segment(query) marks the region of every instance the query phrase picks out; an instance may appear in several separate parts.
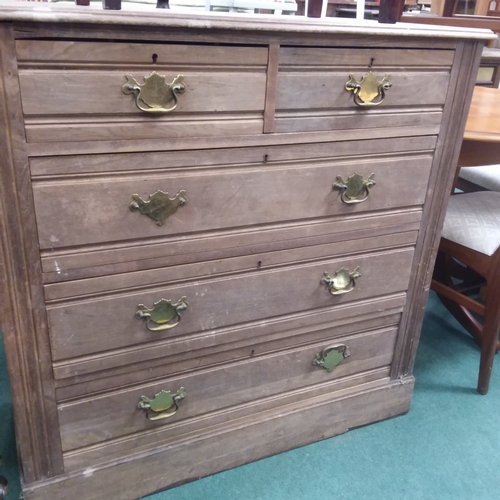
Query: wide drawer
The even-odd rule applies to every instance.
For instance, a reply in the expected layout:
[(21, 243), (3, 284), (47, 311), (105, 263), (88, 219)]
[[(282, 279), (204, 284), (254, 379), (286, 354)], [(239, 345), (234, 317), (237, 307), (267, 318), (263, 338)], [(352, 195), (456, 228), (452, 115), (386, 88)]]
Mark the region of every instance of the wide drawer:
[[(42, 180), (34, 182), (33, 187), (40, 248), (46, 250), (103, 243), (132, 241), (147, 238), (158, 238), (235, 228), (340, 215), (350, 215), (364, 212), (422, 205), (425, 199), (428, 179), (433, 155), (421, 153), (410, 155), (359, 157), (355, 159), (293, 162), (260, 163), (237, 166), (178, 169), (173, 168), (152, 173), (125, 173), (116, 176), (98, 175), (84, 179)], [(341, 191), (332, 187), (339, 178), (346, 181), (357, 172), (367, 179), (371, 174), (376, 183), (363, 203), (345, 204), (341, 198)], [(140, 213), (155, 192), (152, 203), (160, 203), (171, 211), (163, 223)], [(128, 155), (125, 161), (130, 165), (142, 165), (142, 155)], [(81, 157), (81, 162), (92, 161), (87, 157)], [(157, 192), (167, 193), (171, 202), (165, 201), (166, 195)], [(133, 202), (136, 210), (130, 210)]]
[[(62, 447), (64, 451), (80, 448), (130, 434), (159, 429), (166, 425), (172, 425), (171, 436), (182, 433), (182, 426), (176, 425), (183, 420), (201, 416), (227, 408), (259, 402), (264, 398), (309, 386), (325, 383), (343, 377), (389, 365), (392, 361), (397, 334), (397, 327), (359, 334), (331, 341), (327, 338), (322, 342), (300, 348), (288, 350), (195, 373), (166, 379), (152, 383), (87, 399), (59, 405), (59, 420), (61, 427)], [(162, 390), (176, 392), (182, 387), (186, 389), (186, 398), (179, 403), (179, 410), (173, 417), (154, 421), (148, 419), (145, 411), (137, 407), (143, 395), (151, 399)], [(318, 355), (331, 346), (345, 346), (351, 355), (344, 359), (331, 372), (312, 363)]]
[(53, 363), (53, 368), (56, 385), (56, 399), (60, 403), (144, 383), (158, 379), (238, 361), (316, 342), (327, 337), (333, 338), (349, 336), (354, 333), (398, 326), (406, 299), (405, 291), (393, 294), (310, 311), (301, 311), (288, 315), (241, 325), (234, 325), (218, 330), (169, 339), (141, 346), (134, 346), (94, 356), (74, 358)]
[[(232, 325), (264, 320), (301, 311), (308, 311), (406, 290), (409, 282), (413, 256), (413, 247), (362, 254), (363, 240), (357, 242), (359, 249), (354, 256), (322, 259), (295, 265), (279, 266), (246, 272), (221, 274), (215, 277), (196, 278), (180, 283), (173, 278), (171, 283), (150, 287), (138, 284), (135, 292), (133, 285), (124, 292), (108, 294), (104, 288), (96, 297), (50, 304), (47, 309), (50, 332), (52, 354), (55, 361), (151, 342), (202, 332), (218, 333), (218, 329)], [(163, 299), (177, 303), (183, 296), (187, 302), (188, 308), (180, 312), (182, 318), (175, 327), (168, 330), (152, 331), (148, 327), (156, 328), (155, 324), (135, 316), (141, 304), (149, 308)], [(362, 276), (355, 280), (356, 286), (348, 293), (333, 295), (322, 281), (325, 271), (331, 275), (342, 269), (353, 271), (358, 268)]]
[[(31, 41), (24, 40), (16, 42), (22, 102), (28, 142), (74, 141), (206, 136), (262, 133), (268, 51), (266, 47), (252, 47), (170, 44), (144, 44), (101, 42)], [(153, 71), (166, 78), (164, 84), (170, 84), (178, 75), (182, 75), (185, 86), (183, 93), (177, 95), (178, 105), (172, 112), (154, 113), (138, 109), (134, 95), (124, 93), (121, 88), (127, 81), (126, 75), (130, 75), (141, 86)], [(143, 87), (141, 95), (156, 96), (161, 85), (155, 82), (153, 88)], [(165, 110), (173, 107), (175, 100), (162, 105)], [(150, 109), (143, 100), (137, 100), (140, 107)], [(168, 95), (169, 90), (162, 89), (160, 95)]]
[[(274, 132), (282, 132), (383, 127), (415, 125), (437, 125), (441, 122), (442, 106), (447, 95), (442, 89), (447, 89), (454, 52), (446, 50), (421, 50), (366, 48), (341, 49), (282, 47), (280, 51), (280, 63)], [(385, 95), (374, 99), (376, 106), (357, 105), (353, 92), (345, 89), (352, 76), (359, 83), (372, 72), (380, 83), (386, 76), (391, 87), (385, 91)]]

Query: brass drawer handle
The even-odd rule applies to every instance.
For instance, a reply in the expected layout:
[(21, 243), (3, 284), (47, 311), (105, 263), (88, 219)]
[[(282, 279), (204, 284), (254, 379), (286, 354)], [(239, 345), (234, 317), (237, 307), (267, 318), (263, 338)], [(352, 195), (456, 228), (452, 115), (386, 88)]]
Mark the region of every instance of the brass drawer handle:
[(377, 183), (374, 179), (374, 172), (364, 180), (363, 176), (355, 172), (354, 174), (349, 177), (345, 182), (341, 176), (337, 176), (337, 180), (333, 185), (333, 189), (337, 189), (341, 191), (341, 201), (347, 204), (355, 204), (365, 202), (370, 193), (370, 189)]
[(332, 277), (329, 273), (325, 272), (321, 284), (327, 285), (329, 292), (333, 295), (338, 295), (352, 292), (355, 286), (355, 280), (361, 276), (360, 267), (356, 267), (352, 272), (343, 268), (339, 269)]
[(184, 296), (176, 303), (172, 305), (171, 300), (162, 299), (154, 304), (152, 309), (147, 308), (144, 304), (139, 304), (135, 315), (137, 319), (146, 319), (146, 327), (151, 331), (159, 331), (171, 329), (178, 325), (181, 319), (180, 311), (187, 309), (188, 304)]
[(145, 410), (147, 418), (152, 421), (168, 418), (174, 415), (178, 410), (178, 402), (186, 396), (185, 388), (181, 387), (178, 391), (173, 394), (169, 391), (162, 390), (151, 399), (146, 396), (141, 396), (141, 400), (138, 404), (138, 408)]
[(345, 345), (338, 345), (325, 348), (320, 354), (316, 354), (315, 358), (313, 361), (313, 365), (323, 368), (330, 372), (341, 362), (346, 358), (350, 356), (349, 348)]
[[(127, 81), (122, 87), (122, 92), (126, 94), (134, 93), (136, 105), (141, 111), (158, 114), (171, 112), (177, 107), (178, 103), (177, 95), (185, 92), (186, 88), (183, 75), (179, 75), (169, 84), (167, 83), (164, 75), (160, 75), (154, 71), (148, 76), (144, 77), (144, 83), (140, 84), (130, 75), (125, 75)], [(173, 101), (174, 103), (171, 107), (164, 107)], [(145, 104), (148, 107), (143, 106), (141, 102)]]
[(384, 76), (380, 82), (379, 82), (377, 77), (370, 71), (366, 76), (362, 77), (360, 81), (357, 81), (353, 74), (349, 74), (350, 80), (345, 85), (345, 89), (348, 91), (352, 91), (354, 95), (354, 101), (356, 105), (363, 107), (377, 106), (381, 104), (385, 97), (385, 91), (392, 87), (392, 83), (389, 81), (390, 75)]
[(175, 213), (179, 207), (184, 206), (188, 201), (186, 193), (184, 190), (179, 191), (174, 198), (169, 198), (168, 193), (158, 190), (154, 194), (150, 195), (148, 200), (144, 200), (137, 194), (133, 194), (132, 197), (134, 200), (130, 205), (130, 210), (134, 211), (138, 211), (142, 214), (147, 216), (155, 221), (157, 225), (161, 226), (169, 216)]

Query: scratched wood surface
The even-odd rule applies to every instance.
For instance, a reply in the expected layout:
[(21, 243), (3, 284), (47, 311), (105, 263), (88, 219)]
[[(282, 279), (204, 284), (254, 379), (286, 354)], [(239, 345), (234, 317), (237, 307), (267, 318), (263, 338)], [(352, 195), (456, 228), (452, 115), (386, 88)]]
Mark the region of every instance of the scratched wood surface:
[[(155, 429), (166, 424), (175, 423), (187, 418), (199, 416), (225, 408), (248, 403), (280, 393), (389, 365), (391, 361), (398, 328), (392, 328), (373, 331), (335, 340), (336, 345), (347, 345), (351, 354), (330, 373), (324, 369), (313, 365), (314, 356), (332, 344), (328, 337), (314, 344), (224, 365), (220, 368), (201, 370), (195, 373), (177, 376), (145, 385), (107, 394), (72, 403), (60, 404), (59, 411), (63, 451), (80, 448), (133, 433)], [(166, 422), (150, 422), (142, 411), (137, 411), (137, 405), (143, 394), (151, 398), (162, 390), (178, 391), (180, 387), (185, 387), (187, 395), (179, 404), (180, 408), (177, 414)], [(231, 382), (230, 387), (226, 386), (228, 378)]]
[[(111, 177), (103, 176), (88, 177), (83, 183), (81, 178), (38, 182), (33, 187), (37, 217), (40, 248), (45, 250), (147, 238), (156, 238), (210, 230), (216, 230), (337, 215), (359, 214), (365, 212), (423, 205), (432, 156), (428, 154), (407, 156), (358, 158), (354, 167), (352, 160), (311, 161), (276, 164), (261, 164), (212, 169), (171, 170), (167, 172), (133, 173)], [(129, 209), (135, 193), (145, 201), (158, 190), (166, 192), (172, 200), (183, 190), (187, 196), (187, 203), (181, 206), (160, 225), (145, 215)], [(339, 189), (332, 189), (339, 176), (345, 181), (356, 172), (367, 178), (373, 173), (376, 184), (365, 202), (351, 205), (342, 202)], [(143, 157), (129, 155), (127, 163), (140, 163)]]
[[(413, 251), (410, 247), (398, 250), (327, 260), (294, 266), (211, 279), (201, 279), (183, 284), (169, 284), (135, 292), (131, 290), (124, 293), (50, 305), (47, 310), (51, 334), (52, 359), (57, 360), (80, 356), (171, 337), (212, 330), (234, 324), (274, 317), (295, 312), (298, 306), (303, 311), (405, 290), (408, 285)], [(182, 314), (182, 320), (171, 332), (150, 332), (142, 322), (134, 317), (139, 303), (150, 307), (163, 298), (176, 302), (185, 295), (190, 306)], [(356, 287), (351, 293), (333, 296), (321, 282), (324, 272), (333, 274), (342, 268), (352, 270), (361, 267), (361, 276)], [(391, 275), (386, 274), (387, 265), (391, 267)], [(302, 283), (299, 288), (293, 283)]]

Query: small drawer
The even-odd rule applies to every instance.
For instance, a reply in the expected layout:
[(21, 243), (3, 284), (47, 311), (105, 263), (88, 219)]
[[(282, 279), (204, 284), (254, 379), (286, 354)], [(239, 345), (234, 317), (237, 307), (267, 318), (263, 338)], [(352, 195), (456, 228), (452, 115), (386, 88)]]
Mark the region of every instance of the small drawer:
[[(239, 273), (228, 271), (212, 276), (209, 271), (205, 277), (198, 276), (182, 282), (175, 274), (165, 280), (166, 284), (151, 286), (147, 281), (149, 277), (147, 272), (132, 274), (136, 284), (129, 287), (122, 285), (123, 289), (117, 293), (105, 288), (105, 280), (100, 291), (94, 290), (90, 299), (61, 300), (47, 307), (53, 361), (102, 353), (101, 370), (106, 369), (106, 352), (140, 344), (157, 343), (185, 335), (187, 344), (191, 335), (218, 335), (223, 328), (238, 324), (245, 325), (299, 312), (306, 312), (393, 293), (405, 291), (409, 281), (414, 251), (412, 247), (361, 254), (366, 243), (361, 239), (351, 249), (356, 256), (318, 259), (307, 263), (307, 251), (313, 259), (314, 249), (303, 250), (302, 263), (285, 266), (276, 265)], [(165, 310), (167, 300), (179, 305), (162, 315), (158, 308)], [(350, 278), (343, 273), (335, 274), (342, 269), (354, 273)], [(154, 313), (147, 312), (155, 303), (159, 303)], [(338, 286), (333, 288), (330, 278), (335, 279)], [(86, 284), (84, 279), (81, 285), (84, 292)]]
[[(314, 161), (258, 163), (220, 167), (213, 165), (206, 168), (173, 168), (140, 174), (140, 166), (144, 160), (142, 155), (127, 155), (128, 166), (137, 165), (137, 171), (115, 176), (101, 175), (87, 178), (44, 180), (35, 181), (33, 187), (40, 248), (52, 252), (58, 249), (116, 242), (136, 244), (139, 239), (155, 239), (212, 232), (261, 225), (358, 214), (364, 212), (422, 205), (425, 199), (428, 178), (433, 158), (428, 152), (410, 155), (385, 156), (362, 156), (352, 159), (338, 160), (329, 158)], [(346, 183), (356, 172), (365, 180), (371, 177), (376, 183), (369, 193), (362, 188), (356, 201), (366, 198), (362, 203), (344, 203), (340, 185)], [(98, 161), (104, 165), (108, 157), (102, 156), (98, 158), (80, 157), (81, 163)], [(169, 165), (159, 154), (158, 165)], [(396, 141), (386, 141), (387, 148)], [(432, 137), (429, 146), (436, 140)]]
[[(453, 51), (441, 50), (418, 51), (401, 49), (387, 50), (377, 48), (369, 49), (318, 49), (283, 47), (280, 53), (280, 70), (278, 80), (275, 131), (281, 132), (409, 126), (413, 125), (430, 126), (439, 124), (445, 99), (453, 56)], [(354, 92), (346, 89), (347, 82), (351, 88), (361, 83), (361, 89)]]
[[(345, 338), (331, 340), (327, 337), (320, 343), (254, 358), (191, 374), (173, 377), (140, 386), (112, 392), (83, 400), (60, 404), (58, 411), (63, 451), (68, 451), (110, 441), (130, 434), (156, 432), (163, 428), (173, 437), (187, 433), (191, 424), (195, 427), (208, 427), (222, 417), (220, 412), (224, 411), (223, 419), (227, 421), (244, 406), (255, 414), (257, 405), (265, 403), (266, 398), (307, 387), (326, 383), (349, 376), (391, 365), (397, 334), (397, 327), (362, 333)], [(138, 408), (139, 402), (144, 402), (141, 406), (156, 406), (152, 398), (161, 391), (175, 392), (185, 388), (185, 397), (177, 403), (162, 413)], [(298, 398), (307, 399), (309, 391), (303, 391)], [(149, 420), (163, 416), (157, 420)]]
[[(262, 133), (268, 50), (264, 47), (251, 47), (167, 44), (107, 43), (22, 40), (17, 42), (22, 103), (28, 142), (46, 142), (189, 137)], [(136, 89), (132, 92), (123, 85), (130, 85)], [(175, 81), (176, 85), (169, 87)]]

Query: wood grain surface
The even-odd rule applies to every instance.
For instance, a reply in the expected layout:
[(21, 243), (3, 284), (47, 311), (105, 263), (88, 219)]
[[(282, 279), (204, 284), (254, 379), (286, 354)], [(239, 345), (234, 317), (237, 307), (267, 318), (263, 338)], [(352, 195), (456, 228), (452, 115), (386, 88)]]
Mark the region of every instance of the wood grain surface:
[[(350, 429), (405, 413), (409, 410), (414, 381), (412, 377), (392, 382), (387, 379), (377, 380), (346, 389), (301, 398), (300, 402), (292, 401), (287, 405), (274, 405), (266, 411), (214, 427), (204, 434), (156, 447), (153, 452), (138, 452), (134, 460), (118, 458), (92, 470), (91, 476), (76, 472), (65, 477), (26, 488), (27, 500), (50, 497), (54, 500), (66, 500), (74, 489), (90, 488), (103, 498), (117, 493), (116, 485), (111, 485), (109, 479), (110, 473), (120, 475), (120, 495), (125, 500), (132, 500), (149, 492), (159, 490), (178, 482), (178, 478), (195, 479), (224, 469), (278, 453), (295, 447), (343, 433)], [(193, 445), (196, 449), (195, 456), (206, 457), (194, 473), (193, 466)], [(138, 474), (148, 478), (148, 482), (140, 482), (136, 480)], [(172, 455), (176, 457), (174, 465), (171, 460)], [(303, 426), (305, 420), (309, 425)]]
[[(331, 344), (331, 338), (315, 344), (233, 363), (227, 363), (223, 367), (204, 370), (187, 375), (160, 380), (152, 383), (83, 400), (59, 405), (59, 413), (63, 451), (75, 449), (134, 433), (157, 429), (161, 426), (231, 407), (260, 400), (273, 395), (388, 365), (391, 361), (398, 328), (391, 328), (333, 340), (336, 345), (348, 345), (351, 354), (331, 372), (313, 365), (314, 357)], [(166, 421), (150, 422), (144, 412), (136, 407), (143, 394), (151, 398), (162, 390), (176, 391), (185, 386), (187, 397), (179, 403), (180, 408), (176, 415)]]
[[(42, 10), (20, 5), (0, 8), (0, 143), (5, 154), (0, 162), (0, 280), (2, 296), (2, 326), (9, 365), (25, 499), (71, 499), (81, 491), (94, 500), (132, 498), (408, 411), (413, 384), (412, 369), (439, 234), (458, 153), (483, 42), (492, 38), (488, 31), (354, 23), (350, 20), (314, 20), (265, 16), (128, 14), (48, 5)], [(142, 113), (121, 89), (127, 73), (140, 80), (154, 70), (170, 79), (183, 73), (188, 88), (175, 112), (157, 119)], [(139, 304), (151, 305), (162, 298), (177, 300), (185, 294), (189, 305), (178, 325), (168, 333), (151, 332), (134, 316)], [(172, 195), (186, 189), (189, 201), (161, 226), (128, 208), (135, 192), (144, 198), (160, 189)], [(360, 77), (368, 72), (390, 76), (393, 85), (381, 106), (368, 110), (358, 108), (344, 86), (350, 74)], [(188, 394), (175, 417), (166, 422), (149, 422), (137, 405), (140, 396), (184, 385)], [(339, 175), (345, 180), (356, 171), (377, 181), (365, 203), (346, 206), (332, 186)], [(321, 282), (324, 273), (359, 266), (361, 274), (351, 294), (333, 296)], [(349, 345), (352, 355), (331, 373), (312, 365), (315, 354), (340, 341)]]
[[(260, 164), (220, 169), (173, 170), (166, 172), (89, 177), (83, 182), (81, 178), (56, 181), (41, 181), (33, 184), (40, 248), (44, 250), (122, 241), (190, 234), (201, 231), (225, 229), (337, 215), (351, 215), (369, 211), (422, 205), (424, 200), (432, 156), (423, 155), (358, 158), (354, 166), (352, 161), (333, 160), (319, 163), (312, 161), (277, 164)], [(158, 190), (162, 190), (173, 197), (183, 189), (189, 201), (159, 226), (150, 218), (130, 210), (133, 194), (137, 194), (145, 201)], [(332, 187), (339, 175), (345, 181), (357, 171), (366, 178), (372, 174), (377, 183), (365, 202), (351, 205), (341, 202), (340, 192)], [(143, 157), (129, 155), (127, 163), (140, 163)]]
[[(323, 261), (212, 279), (200, 279), (183, 284), (159, 286), (141, 291), (134, 291), (51, 305), (47, 309), (51, 335), (51, 345), (53, 360), (60, 360), (152, 341), (203, 331), (213, 331), (220, 327), (293, 313), (298, 308), (306, 310), (329, 306), (405, 290), (408, 285), (413, 249), (404, 249)], [(149, 307), (163, 298), (176, 302), (185, 295), (190, 304), (177, 328), (162, 334), (147, 330), (142, 320), (135, 319), (138, 303)], [(362, 275), (352, 293), (333, 296), (321, 282), (324, 272), (334, 273), (342, 268), (351, 270), (360, 266)], [(387, 276), (386, 269), (389, 265), (392, 272)]]
[(105, 392), (160, 378), (220, 364), (224, 362), (240, 360), (299, 345), (304, 345), (327, 337), (334, 338), (358, 332), (398, 325), (405, 300), (405, 293), (400, 293), (308, 311), (299, 311), (285, 316), (245, 323), (219, 329), (215, 332), (202, 332), (184, 337), (176, 337), (129, 348), (54, 363), (54, 374), (56, 378), (56, 397), (59, 402)]

